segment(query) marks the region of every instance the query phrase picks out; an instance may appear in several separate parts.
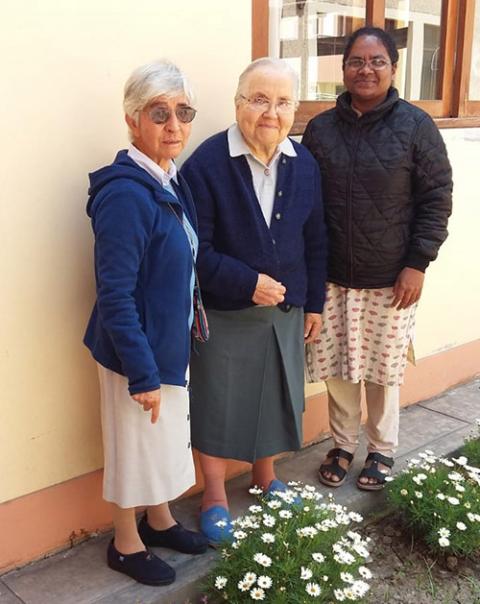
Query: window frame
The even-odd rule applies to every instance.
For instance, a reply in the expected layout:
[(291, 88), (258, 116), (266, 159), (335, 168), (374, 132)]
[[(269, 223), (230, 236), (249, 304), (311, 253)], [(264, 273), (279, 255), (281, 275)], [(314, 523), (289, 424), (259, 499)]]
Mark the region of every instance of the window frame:
[[(475, 0), (444, 0), (442, 8), (442, 28), (441, 32), (442, 46), (440, 85), (440, 99), (413, 101), (411, 102), (423, 109), (434, 118), (440, 128), (463, 127), (480, 127), (480, 101), (468, 101), (468, 95), (473, 39)], [(268, 56), (269, 46), (269, 0), (252, 0), (252, 59)], [(302, 134), (309, 120), (317, 114), (335, 106), (335, 101), (300, 101), (291, 134), (295, 135)], [(384, 28), (386, 0), (366, 0), (365, 19), (366, 25)]]

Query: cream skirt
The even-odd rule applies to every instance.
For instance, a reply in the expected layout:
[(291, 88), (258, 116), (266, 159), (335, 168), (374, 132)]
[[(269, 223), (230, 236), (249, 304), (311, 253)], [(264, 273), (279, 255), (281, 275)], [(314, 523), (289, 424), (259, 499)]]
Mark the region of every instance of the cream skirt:
[(126, 378), (97, 364), (100, 382), (102, 427), (104, 451), (104, 470), (103, 495), (105, 500), (116, 504), (122, 508), (155, 505), (169, 501), (179, 496), (195, 483), (195, 475), (190, 438), (189, 398), (187, 387), (161, 385), (160, 417), (155, 424), (151, 423), (151, 412), (145, 412), (139, 404), (132, 399), (128, 391), (128, 382)]

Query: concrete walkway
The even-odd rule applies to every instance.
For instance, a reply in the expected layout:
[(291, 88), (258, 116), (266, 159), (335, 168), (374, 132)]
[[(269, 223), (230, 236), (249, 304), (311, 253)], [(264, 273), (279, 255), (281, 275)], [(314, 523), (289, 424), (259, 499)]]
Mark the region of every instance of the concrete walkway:
[[(177, 569), (177, 581), (170, 586), (156, 588), (139, 585), (125, 576), (108, 569), (105, 562), (105, 550), (111, 535), (103, 535), (64, 552), (4, 575), (0, 579), (0, 604), (185, 604), (196, 592), (196, 584), (208, 571), (215, 559), (215, 553), (212, 549), (205, 555), (197, 557), (177, 554), (167, 550), (158, 550), (158, 554)], [(406, 408), (401, 412), (400, 433), (400, 446), (396, 459), (395, 470), (399, 470), (418, 452), (428, 448), (440, 455), (448, 454), (463, 444), (464, 437), (470, 433), (476, 418), (480, 416), (480, 378), (467, 384), (459, 386), (437, 397)], [(332, 444), (330, 439), (326, 439), (278, 462), (278, 476), (285, 481), (292, 479), (315, 485), (319, 484), (316, 477), (319, 464)], [(354, 485), (367, 453), (363, 442), (346, 482), (335, 494), (337, 501), (367, 516), (383, 511), (385, 502), (383, 493), (369, 493), (358, 490)], [(254, 500), (248, 493), (249, 477), (244, 475), (229, 482), (228, 489), (233, 516), (242, 513)], [(200, 495), (176, 502), (173, 507), (176, 518), (187, 526), (193, 527), (198, 513)]]

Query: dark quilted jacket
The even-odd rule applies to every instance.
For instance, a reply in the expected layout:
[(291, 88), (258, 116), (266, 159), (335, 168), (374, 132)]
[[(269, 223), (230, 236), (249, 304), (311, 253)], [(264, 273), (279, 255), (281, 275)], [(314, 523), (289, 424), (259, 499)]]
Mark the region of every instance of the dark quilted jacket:
[(436, 258), (440, 246), (447, 237), (447, 221), (451, 211), (452, 178), (451, 169), (442, 137), (432, 119), (422, 110), (399, 98), (396, 89), (390, 88), (386, 101), (360, 117), (351, 109), (349, 92), (342, 94), (337, 100), (336, 108), (318, 115), (309, 122), (302, 141), (318, 161), (321, 171), (329, 244), (328, 280), (347, 287), (358, 288), (381, 288), (393, 285), (399, 272), (406, 266), (424, 271), (430, 262)]

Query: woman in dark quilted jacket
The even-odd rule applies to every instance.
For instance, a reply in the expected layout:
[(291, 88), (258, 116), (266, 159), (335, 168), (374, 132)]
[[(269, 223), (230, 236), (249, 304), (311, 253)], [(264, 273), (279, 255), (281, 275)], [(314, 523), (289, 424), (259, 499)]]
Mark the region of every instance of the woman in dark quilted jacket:
[(355, 31), (347, 42), (343, 59), (345, 92), (337, 98), (336, 107), (313, 118), (308, 125), (302, 143), (313, 153), (321, 169), (329, 244), (328, 288), (320, 339), (307, 346), (307, 373), (311, 382), (325, 380), (328, 392), (330, 426), (335, 445), (319, 468), (319, 480), (331, 487), (340, 486), (344, 481), (358, 444), (361, 413), (361, 383), (365, 384), (368, 417), (366, 425), (368, 455), (357, 482), (359, 489), (380, 490), (391, 470), (398, 441), (399, 391), (409, 353), (413, 353), (412, 342), (416, 307), (421, 295), (425, 271), (447, 236), (447, 221), (451, 211), (451, 170), (443, 140), (435, 124), (425, 112), (401, 99), (392, 84), (398, 60), (398, 53), (393, 38), (382, 29), (366, 27)]

